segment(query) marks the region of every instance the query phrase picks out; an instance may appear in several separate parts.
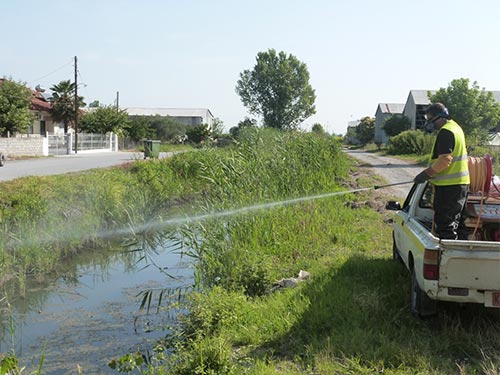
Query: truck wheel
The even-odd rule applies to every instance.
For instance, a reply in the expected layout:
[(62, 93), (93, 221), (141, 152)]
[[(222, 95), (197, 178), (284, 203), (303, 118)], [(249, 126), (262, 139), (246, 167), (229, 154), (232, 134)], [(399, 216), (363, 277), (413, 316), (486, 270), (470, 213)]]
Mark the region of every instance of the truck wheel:
[(433, 316), (437, 313), (437, 302), (428, 297), (426, 293), (420, 289), (416, 276), (415, 271), (413, 268), (411, 275), (410, 304), (411, 306), (411, 312), (415, 317), (422, 318)]
[(394, 236), (394, 232), (393, 234), (393, 260), (401, 264), (404, 264), (403, 260), (399, 252), (399, 250), (397, 247)]

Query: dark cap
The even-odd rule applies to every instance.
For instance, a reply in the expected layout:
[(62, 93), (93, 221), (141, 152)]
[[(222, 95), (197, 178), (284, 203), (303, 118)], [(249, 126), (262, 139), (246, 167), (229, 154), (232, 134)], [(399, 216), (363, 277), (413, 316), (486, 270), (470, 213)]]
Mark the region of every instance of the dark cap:
[(449, 117), (449, 113), (447, 108), (441, 103), (433, 103), (427, 108), (425, 113), (428, 114), (432, 115), (432, 117), (438, 116), (444, 118), (448, 119)]

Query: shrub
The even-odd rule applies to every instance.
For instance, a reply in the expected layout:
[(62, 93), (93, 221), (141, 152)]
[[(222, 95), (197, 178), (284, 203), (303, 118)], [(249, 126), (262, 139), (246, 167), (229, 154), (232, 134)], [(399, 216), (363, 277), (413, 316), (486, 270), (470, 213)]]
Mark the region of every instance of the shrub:
[(410, 131), (405, 131), (394, 137), (390, 137), (389, 142), (388, 153), (393, 155), (398, 154), (412, 154), (423, 155), (428, 154), (431, 152), (434, 140), (434, 136), (426, 134), (419, 130), (408, 130)]

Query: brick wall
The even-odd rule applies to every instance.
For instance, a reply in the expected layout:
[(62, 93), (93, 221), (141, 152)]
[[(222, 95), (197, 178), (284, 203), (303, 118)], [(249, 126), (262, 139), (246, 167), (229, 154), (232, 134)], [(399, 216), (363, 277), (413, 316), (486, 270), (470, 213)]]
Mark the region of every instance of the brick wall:
[(30, 137), (23, 136), (25, 137), (20, 137), (0, 138), (0, 152), (8, 157), (25, 156), (48, 156), (48, 142), (47, 138), (43, 137), (29, 136)]

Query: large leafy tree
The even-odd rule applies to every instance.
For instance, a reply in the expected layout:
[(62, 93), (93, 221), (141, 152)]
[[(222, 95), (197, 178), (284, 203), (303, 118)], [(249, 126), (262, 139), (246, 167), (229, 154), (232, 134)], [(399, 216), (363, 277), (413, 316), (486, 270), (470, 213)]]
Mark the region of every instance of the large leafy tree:
[(154, 116), (134, 116), (130, 117), (130, 121), (125, 130), (126, 134), (136, 141), (146, 138), (151, 138), (159, 140), (163, 142), (177, 142), (185, 137), (187, 126), (177, 121), (173, 117), (156, 115)]
[(125, 134), (133, 140), (137, 142), (144, 139), (151, 138), (156, 138), (154, 129), (151, 128), (149, 116), (134, 116), (129, 118), (130, 121), (126, 124), (125, 129)]
[[(53, 119), (58, 122), (62, 122), (64, 125), (64, 133), (66, 134), (70, 125), (74, 127), (75, 113), (75, 83), (70, 82), (70, 80), (65, 80), (49, 88), (52, 92), (52, 96), (50, 99), (53, 105), (51, 112)], [(78, 108), (84, 107), (85, 105), (82, 97), (78, 95)]]
[(237, 82), (236, 91), (240, 97), (243, 104), (249, 109), (250, 113), (262, 116), (264, 125), (270, 127), (281, 129), (296, 129), (301, 122), (316, 112), (314, 103), (316, 98), (315, 93), (309, 82), (309, 74), (306, 64), (298, 60), (295, 56), (281, 52), (277, 53), (274, 49), (270, 49), (266, 52), (259, 52), (256, 58), (256, 64), (252, 70), (245, 70), (240, 74), (240, 78)]
[(0, 134), (6, 137), (8, 133), (13, 134), (20, 132), (25, 132), (33, 122), (33, 116), (30, 111), (30, 107), (32, 94), (28, 88), (24, 84), (8, 79), (0, 79)]
[(360, 122), (356, 128), (356, 137), (359, 141), (363, 145), (373, 141), (375, 133), (375, 118), (367, 116), (361, 119)]
[(411, 126), (411, 122), (409, 118), (405, 116), (401, 115), (393, 115), (386, 119), (382, 127), (382, 128), (386, 133), (389, 137), (395, 136), (399, 134), (404, 131), (409, 130)]
[(113, 132), (118, 134), (122, 133), (122, 130), (128, 125), (128, 115), (126, 111), (118, 109), (113, 106), (106, 106), (102, 107), (98, 107), (85, 113), (79, 121), (79, 131), (91, 133), (106, 133)]
[(496, 128), (500, 121), (500, 106), (495, 100), (492, 93), (479, 88), (477, 82), (470, 83), (469, 79), (463, 78), (453, 80), (447, 88), (441, 88), (433, 95), (429, 94), (430, 101), (434, 103), (439, 102), (443, 103), (449, 110), (451, 118), (460, 124), (468, 138), (479, 143), (483, 143), (488, 138), (488, 133)]

